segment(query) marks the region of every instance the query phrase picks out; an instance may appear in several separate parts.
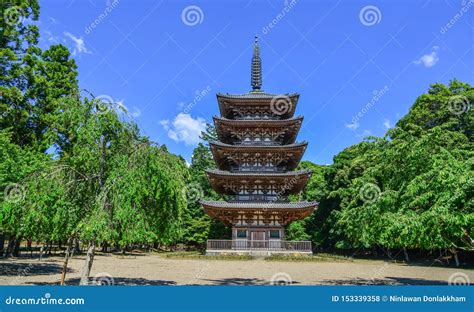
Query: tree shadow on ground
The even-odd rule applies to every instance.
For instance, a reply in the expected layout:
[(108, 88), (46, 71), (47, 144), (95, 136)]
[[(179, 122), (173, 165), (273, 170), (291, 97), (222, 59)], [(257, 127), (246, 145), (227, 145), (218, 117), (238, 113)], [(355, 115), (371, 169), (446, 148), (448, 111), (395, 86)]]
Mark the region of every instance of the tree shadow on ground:
[[(258, 286), (281, 285), (289, 285), (290, 283), (283, 281), (277, 281), (274, 283), (270, 282), (266, 280), (255, 278), (226, 278), (222, 279), (202, 279), (204, 280), (213, 283), (210, 285), (223, 286), (244, 286), (249, 285)], [(291, 281), (291, 285), (298, 284), (300, 283), (296, 281)]]
[(351, 279), (329, 280), (324, 280), (319, 284), (326, 285), (363, 285), (367, 286), (390, 285), (448, 285), (447, 281), (437, 280), (431, 280), (416, 278), (392, 277), (387, 277), (384, 279), (371, 279), (355, 278)]
[[(171, 286), (176, 285), (176, 281), (158, 280), (152, 280), (141, 278), (137, 278), (117, 277), (109, 278), (105, 276), (102, 280), (102, 286), (148, 286)], [(73, 278), (71, 279), (66, 279), (66, 285), (71, 286), (75, 286), (79, 285), (80, 278)], [(59, 284), (56, 282), (32, 282), (27, 284), (48, 286)], [(89, 284), (98, 286), (98, 282), (94, 281), (93, 276), (89, 280)]]
[[(20, 262), (22, 261), (14, 262), (10, 262), (0, 261), (0, 276), (24, 276), (47, 275), (60, 274), (62, 271), (62, 265), (54, 263), (42, 262), (34, 263), (36, 262)], [(74, 272), (74, 269), (68, 268), (67, 272), (69, 273)]]

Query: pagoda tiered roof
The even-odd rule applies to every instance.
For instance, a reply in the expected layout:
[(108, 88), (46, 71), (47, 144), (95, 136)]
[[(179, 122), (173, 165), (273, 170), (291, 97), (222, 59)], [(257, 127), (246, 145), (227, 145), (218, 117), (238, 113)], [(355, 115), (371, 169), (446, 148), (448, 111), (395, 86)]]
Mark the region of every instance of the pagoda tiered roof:
[(264, 202), (237, 202), (215, 201), (209, 201), (201, 200), (200, 202), (206, 213), (212, 217), (217, 218), (227, 223), (231, 223), (240, 215), (256, 215), (260, 214), (265, 215), (268, 220), (271, 215), (276, 215), (280, 223), (284, 225), (292, 221), (305, 218), (311, 214), (317, 206), (318, 202), (309, 202), (305, 201), (295, 202)]
[(314, 211), (318, 203), (305, 201), (293, 202), (289, 201), (289, 195), (301, 193), (313, 173), (309, 170), (295, 171), (307, 147), (307, 142), (295, 143), (303, 121), (303, 116), (294, 117), (299, 98), (299, 93), (273, 94), (262, 91), (262, 66), (258, 41), (256, 36), (251, 66), (251, 91), (243, 94), (229, 94), (217, 93), (220, 116), (213, 117), (217, 138), (209, 143), (217, 169), (206, 170), (210, 185), (218, 193), (224, 195), (227, 201), (199, 201), (205, 211), (210, 217), (219, 219), (232, 225), (233, 239), (245, 232), (245, 236), (249, 241), (273, 238), (283, 239), (284, 234), (284, 226), (290, 222), (307, 217)]
[(249, 189), (255, 189), (257, 185), (268, 186), (273, 185), (275, 190), (282, 196), (286, 196), (290, 194), (298, 194), (305, 186), (313, 171), (308, 170), (281, 172), (250, 172), (238, 171), (232, 172), (215, 169), (209, 169), (211, 170), (206, 170), (211, 186), (215, 191), (221, 194), (232, 195), (238, 194), (242, 186), (245, 186)]
[(298, 165), (304, 153), (308, 143), (306, 142), (296, 143), (285, 145), (266, 145), (262, 144), (256, 145), (235, 145), (227, 144), (216, 141), (211, 141), (210, 144), (211, 151), (218, 168), (222, 170), (229, 170), (233, 167), (238, 166), (245, 162), (247, 162), (251, 159), (272, 160), (275, 166), (286, 168), (288, 170), (294, 170)]
[[(271, 94), (263, 92), (251, 92), (242, 94), (229, 94), (217, 93), (217, 98), (221, 115), (225, 118), (245, 118), (247, 112), (258, 113), (258, 115), (265, 115), (272, 116), (279, 119), (285, 119), (293, 117), (299, 98), (299, 94), (295, 93), (291, 94)], [(280, 99), (285, 101), (289, 101), (287, 107), (283, 110), (281, 114), (274, 112), (274, 107), (272, 107), (272, 100), (276, 101)]]
[(295, 142), (303, 120), (303, 116), (281, 120), (269, 119), (240, 119), (238, 120), (230, 119), (214, 116), (213, 118), (219, 140), (224, 143), (231, 143), (237, 140), (241, 140), (248, 134), (254, 135), (257, 133), (262, 137), (267, 136), (269, 140), (283, 144), (291, 144)]

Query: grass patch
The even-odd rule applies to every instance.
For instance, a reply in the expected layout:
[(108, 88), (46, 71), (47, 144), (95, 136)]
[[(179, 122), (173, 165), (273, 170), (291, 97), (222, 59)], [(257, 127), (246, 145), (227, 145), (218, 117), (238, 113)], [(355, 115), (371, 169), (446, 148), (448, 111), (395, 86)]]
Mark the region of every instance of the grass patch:
[(276, 254), (265, 258), (265, 260), (270, 261), (277, 261), (298, 262), (325, 262), (323, 261), (330, 262), (353, 262), (353, 259), (348, 257), (337, 255), (327, 254), (322, 253), (314, 255), (280, 255)]
[(194, 259), (217, 260), (250, 260), (254, 258), (248, 255), (231, 255), (233, 254), (225, 255), (210, 255), (208, 256), (199, 252), (200, 251), (187, 251), (185, 252), (170, 252), (162, 253), (159, 255), (166, 258), (177, 259)]

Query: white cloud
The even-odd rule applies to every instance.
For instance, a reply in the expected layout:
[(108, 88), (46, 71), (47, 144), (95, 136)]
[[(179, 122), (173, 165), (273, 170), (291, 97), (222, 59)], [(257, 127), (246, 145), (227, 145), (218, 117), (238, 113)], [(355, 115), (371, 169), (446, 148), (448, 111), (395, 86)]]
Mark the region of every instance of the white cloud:
[(360, 125), (358, 121), (354, 121), (354, 122), (350, 124), (346, 124), (345, 127), (349, 129), (354, 131), (359, 128)]
[(92, 52), (88, 50), (83, 39), (75, 36), (69, 32), (64, 32), (64, 35), (70, 38), (74, 43), (74, 47), (72, 55), (74, 55), (82, 53), (92, 54)]
[(206, 121), (202, 118), (193, 119), (190, 114), (179, 113), (170, 124), (170, 120), (162, 120), (159, 122), (168, 133), (168, 137), (177, 142), (183, 142), (187, 145), (195, 145), (199, 143), (200, 139), (199, 137), (202, 131), (204, 131), (206, 127)]
[(389, 120), (388, 119), (385, 119), (384, 123), (383, 121), (383, 124), (387, 129), (391, 128), (391, 125)]
[(168, 130), (169, 128), (169, 120), (163, 120), (159, 121), (160, 125), (162, 125), (165, 130)]
[(423, 55), (419, 59), (414, 61), (415, 64), (422, 64), (426, 67), (429, 68), (435, 65), (439, 60), (439, 58), (437, 54), (437, 50), (440, 48), (438, 46), (434, 46), (432, 49), (431, 53)]

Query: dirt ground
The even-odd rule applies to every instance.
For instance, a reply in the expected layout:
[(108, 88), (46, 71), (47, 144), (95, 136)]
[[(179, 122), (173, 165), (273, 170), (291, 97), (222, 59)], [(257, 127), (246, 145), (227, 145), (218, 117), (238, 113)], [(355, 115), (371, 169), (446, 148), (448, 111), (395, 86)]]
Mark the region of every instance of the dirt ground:
[[(91, 283), (122, 285), (267, 285), (271, 284), (318, 285), (445, 285), (449, 283), (469, 284), (474, 282), (474, 270), (429, 266), (397, 264), (380, 261), (327, 261), (321, 262), (269, 261), (263, 259), (249, 260), (173, 259), (154, 254), (131, 256), (107, 255), (96, 255), (91, 274)], [(53, 285), (58, 283), (62, 266), (62, 257), (50, 257), (42, 260), (23, 258), (0, 260), (0, 285)], [(70, 285), (78, 285), (81, 271), (84, 261), (84, 256), (75, 256), (70, 260), (66, 283)]]

